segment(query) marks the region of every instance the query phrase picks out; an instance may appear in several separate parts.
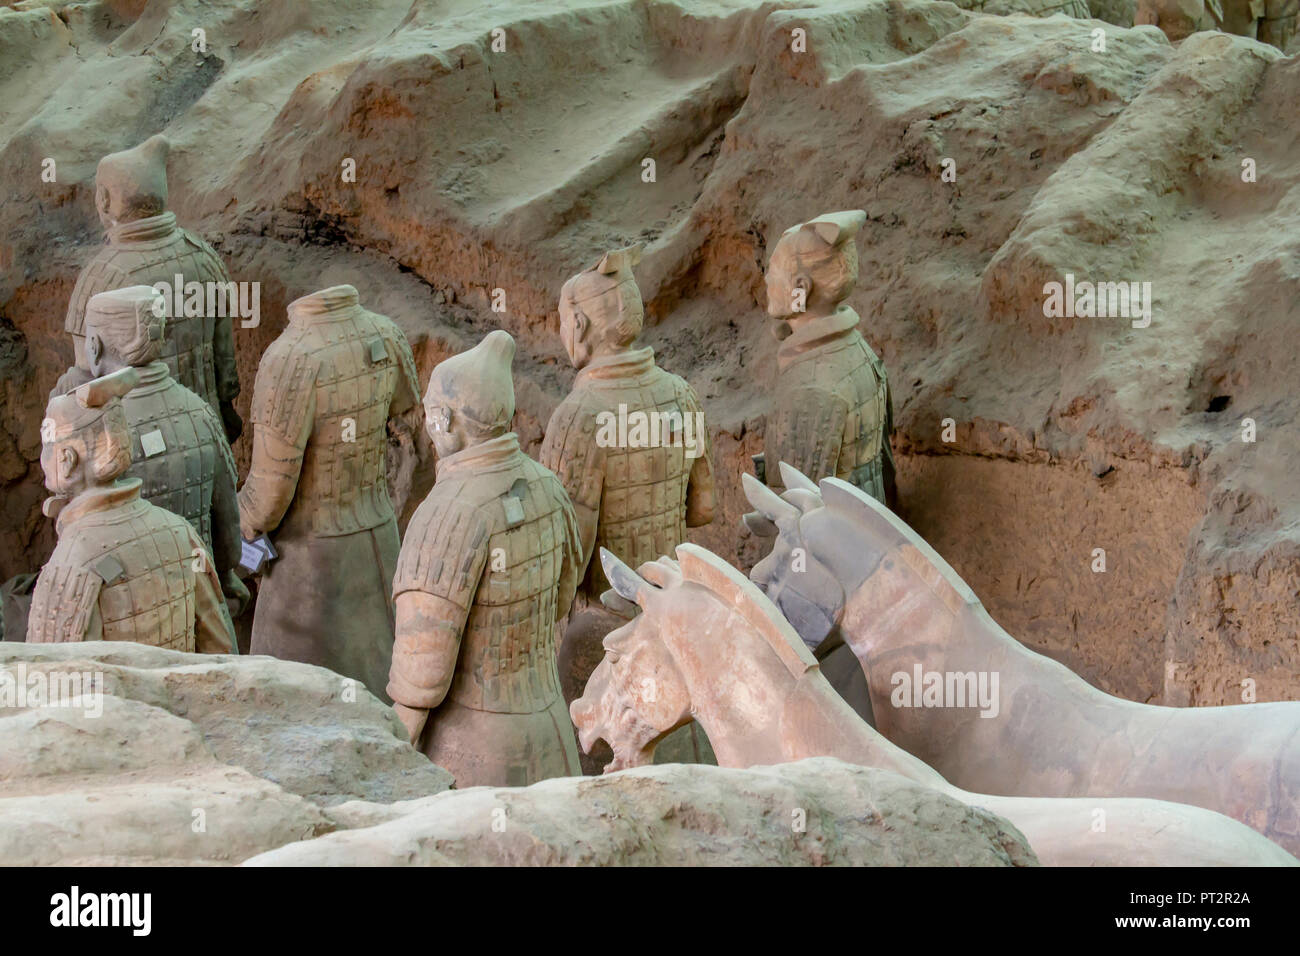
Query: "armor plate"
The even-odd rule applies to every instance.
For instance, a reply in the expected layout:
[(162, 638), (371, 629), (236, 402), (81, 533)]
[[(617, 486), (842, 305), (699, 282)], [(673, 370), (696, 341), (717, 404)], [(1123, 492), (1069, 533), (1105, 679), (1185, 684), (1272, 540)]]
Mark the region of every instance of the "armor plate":
[[(208, 244), (177, 225), (171, 212), (125, 225), (110, 231), (110, 242), (80, 271), (65, 318), (65, 330), (79, 336), (84, 334), (85, 311), (90, 298), (99, 293), (134, 285), (152, 286), (161, 282), (172, 288), (179, 273), (185, 282), (230, 283), (230, 278), (220, 258)], [(168, 295), (167, 329), (161, 356), (174, 379), (200, 396), (219, 414), (219, 402), (232, 400), (240, 393), (233, 346), (232, 306), (227, 304), (225, 316), (173, 314), (172, 295)]]

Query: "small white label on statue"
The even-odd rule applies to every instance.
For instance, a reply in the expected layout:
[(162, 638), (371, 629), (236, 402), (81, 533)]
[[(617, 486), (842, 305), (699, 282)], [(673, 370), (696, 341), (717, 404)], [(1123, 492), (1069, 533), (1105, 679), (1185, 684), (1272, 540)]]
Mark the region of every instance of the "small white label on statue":
[(156, 429), (150, 432), (142, 434), (140, 439), (143, 452), (146, 458), (155, 456), (166, 451), (166, 447), (163, 435), (160, 430)]

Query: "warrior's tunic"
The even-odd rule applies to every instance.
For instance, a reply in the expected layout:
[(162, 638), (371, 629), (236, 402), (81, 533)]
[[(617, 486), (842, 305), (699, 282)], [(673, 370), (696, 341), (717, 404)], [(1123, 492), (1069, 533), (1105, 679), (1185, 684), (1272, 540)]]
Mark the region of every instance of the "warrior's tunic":
[(554, 633), (557, 620), (567, 615), (575, 590), (582, 556), (573, 508), (555, 475), (522, 453), (512, 432), (447, 457), (439, 462), (437, 482), (408, 525), (393, 587), (395, 598), (415, 590), (439, 599), (449, 616), (437, 626), (460, 638), (454, 673), (444, 700), (436, 697), (447, 676), (438, 635), (398, 633), (388, 689), (394, 701), (415, 709), (432, 709), (418, 746), (435, 762), (453, 772), (459, 787), (483, 785), (524, 786), (545, 778), (580, 774), (574, 729), (560, 689)]
[(220, 418), (204, 400), (172, 378), (165, 363), (158, 361), (138, 369), (139, 383), (121, 400), (131, 434), (132, 466), (127, 475), (141, 478), (143, 498), (186, 519), (195, 527), (213, 555), (218, 573), (223, 575), (240, 561), (239, 517), (236, 493), (237, 475), (235, 463)]
[[(169, 295), (167, 329), (161, 357), (175, 380), (197, 394), (220, 415), (220, 401), (232, 401), (239, 393), (231, 316), (239, 302), (230, 303), (235, 288), (222, 261), (209, 244), (176, 224), (175, 215), (167, 211), (159, 215), (116, 225), (107, 230), (108, 245), (93, 257), (78, 276), (65, 318), (65, 331), (84, 337), (86, 308), (91, 297), (99, 293), (135, 285), (153, 286), (163, 281), (172, 290), (179, 274), (184, 283), (197, 282), (204, 286), (204, 308), (199, 315), (174, 314), (174, 303)], [(74, 366), (61, 378), (53, 394), (65, 394), (91, 378), (88, 371)], [(218, 283), (225, 303), (222, 316), (207, 313), (207, 283)], [(218, 302), (214, 285), (214, 306)]]
[(858, 314), (846, 307), (810, 322), (783, 340), (778, 353), (779, 372), (773, 410), (767, 422), (764, 459), (768, 484), (780, 488), (779, 462), (784, 461), (814, 481), (830, 476), (841, 478), (883, 502), (893, 498), (893, 462), (889, 439), (892, 428), (892, 403), (883, 364), (857, 330)]
[(216, 572), (204, 555), (206, 549), (196, 530), (183, 518), (140, 499), (140, 479), (130, 478), (77, 495), (59, 512), (55, 525), (60, 539), (37, 581), (28, 621), (28, 643), (124, 640), (189, 652), (236, 653), (235, 636)]
[[(686, 540), (687, 527), (702, 523), (695, 516), (713, 513), (714, 485), (708, 433), (695, 391), (681, 378), (656, 366), (652, 349), (646, 347), (592, 360), (578, 375), (571, 392), (554, 412), (546, 430), (539, 461), (558, 475), (574, 505), (583, 534), (585, 576), (581, 591), (594, 603), (608, 586), (599, 561), (591, 559), (603, 546), (633, 568), (668, 554)], [(657, 433), (646, 427), (640, 440), (630, 427), (622, 441), (602, 440), (602, 426), (617, 425), (621, 418), (637, 422), (637, 416), (658, 416)], [(687, 437), (696, 443), (694, 449), (686, 447)]]
[(320, 665), (359, 681), (383, 700), (394, 632), (391, 586), (399, 549), (397, 525), (386, 482), (387, 421), (417, 404), (418, 388), (413, 355), (402, 331), (389, 319), (360, 307), (355, 288), (341, 285), (297, 300), (289, 306), (289, 326), (264, 354), (257, 374), (251, 413), (254, 430), (253, 460), (239, 499), (243, 534), (269, 532), (280, 557), (269, 565), (260, 583), (251, 637), (251, 652)]
[[(568, 696), (576, 697), (603, 655), (602, 637), (625, 622), (599, 604), (600, 594), (609, 587), (597, 554), (602, 546), (634, 568), (665, 555), (672, 557), (677, 546), (686, 541), (687, 529), (710, 521), (714, 506), (714, 483), (709, 436), (697, 395), (685, 380), (656, 366), (652, 348), (645, 347), (594, 359), (577, 374), (573, 389), (550, 418), (539, 458), (543, 464), (558, 474), (576, 509), (583, 545), (581, 565), (586, 568), (580, 591), (587, 608), (571, 620), (561, 653)], [(700, 725), (692, 723), (664, 739), (655, 752), (658, 762), (717, 762)]]

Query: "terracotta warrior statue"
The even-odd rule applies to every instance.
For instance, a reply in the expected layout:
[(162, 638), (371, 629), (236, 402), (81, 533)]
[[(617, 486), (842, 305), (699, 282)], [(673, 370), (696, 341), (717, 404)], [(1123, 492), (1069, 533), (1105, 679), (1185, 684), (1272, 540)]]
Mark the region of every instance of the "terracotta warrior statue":
[(167, 322), (168, 298), (149, 286), (134, 286), (95, 295), (89, 301), (84, 322), (86, 359), (97, 378), (130, 366), (137, 370), (138, 384), (121, 399), (131, 435), (132, 465), (128, 475), (142, 479), (141, 497), (189, 520), (210, 550), (233, 616), (238, 617), (249, 600), (249, 593), (237, 573), (241, 555), (236, 466), (221, 422), (212, 408), (194, 393), (174, 380), (160, 356)]
[[(673, 730), (692, 720), (702, 723), (723, 767), (763, 766), (825, 756), (898, 774), (968, 805), (979, 806), (1002, 816), (1025, 835), (1043, 864), (1075, 866), (1122, 865), (1297, 865), (1292, 854), (1241, 822), (1206, 808), (1164, 800), (1105, 794), (1054, 798), (1008, 794), (1006, 781), (996, 781), (987, 789), (955, 784), (863, 722), (831, 688), (808, 649), (770, 600), (726, 562), (700, 547), (686, 543), (676, 549), (677, 560), (662, 558), (633, 571), (608, 552), (601, 553), (618, 600), (638, 603), (643, 612), (605, 638), (606, 655), (571, 710), (584, 748), (603, 737), (615, 755), (606, 772), (650, 763), (657, 747)], [(952, 736), (973, 762), (998, 759), (994, 753), (964, 744), (967, 738)], [(1044, 760), (1044, 771), (1072, 761), (1068, 748), (1059, 761)], [(1021, 720), (1032, 727), (1036, 711), (1030, 709)], [(893, 574), (901, 572), (904, 559), (894, 561)], [(808, 834), (793, 839), (814, 838), (810, 813)]]
[(187, 520), (140, 498), (141, 479), (125, 477), (131, 463), (131, 436), (120, 399), (137, 384), (136, 370), (127, 367), (50, 400), (42, 427), (42, 467), (47, 488), (53, 493), (42, 508), (47, 516), (55, 518), (59, 541), (37, 580), (28, 621), (27, 641), (31, 643), (125, 640), (189, 652), (237, 653), (234, 631), (217, 575), (202, 538)]
[[(581, 532), (583, 578), (578, 609), (565, 634), (560, 656), (567, 700), (575, 699), (603, 654), (602, 637), (625, 620), (602, 606), (598, 599), (608, 586), (595, 551), (603, 547), (636, 565), (669, 553), (686, 539), (686, 529), (711, 523), (715, 505), (708, 430), (697, 394), (683, 379), (656, 366), (652, 348), (635, 346), (643, 324), (643, 302), (632, 271), (641, 258), (640, 245), (606, 253), (596, 265), (570, 278), (562, 287), (559, 305), (561, 338), (572, 363), (579, 371), (572, 390), (550, 417), (539, 460), (559, 476), (574, 504)], [(696, 724), (661, 748), (660, 758), (682, 762), (713, 762), (711, 751)]]
[(509, 334), (498, 329), (473, 348), (441, 363), (433, 370), (424, 401), (427, 427), (438, 457), (437, 482), (408, 525), (393, 587), (398, 617), (388, 690), (415, 746), (455, 775), (457, 786), (525, 786), (544, 778), (580, 774), (574, 730), (558, 682), (554, 630), (571, 605), (582, 560), (577, 522), (565, 491), (553, 473), (524, 455), (510, 426), (515, 409), (511, 369), (515, 346)]
[(883, 364), (858, 331), (859, 315), (845, 303), (858, 278), (858, 258), (854, 238), (866, 219), (863, 210), (830, 213), (786, 230), (773, 251), (766, 276), (768, 314), (779, 321), (776, 334), (784, 337), (779, 350), (776, 392), (766, 427), (765, 449), (758, 463), (761, 477), (774, 487), (781, 487), (777, 463), (783, 461), (814, 477), (839, 476), (892, 506), (894, 498), (894, 467), (889, 438), (892, 431), (892, 401)]
[(253, 444), (249, 475), (238, 495), (242, 536), (247, 542), (269, 535), (277, 556), (263, 571), (252, 625), (251, 652), (324, 666), (360, 682), (387, 703), (384, 691), (393, 642), (392, 581), (399, 549), (397, 523), (386, 485), (387, 423), (418, 405), (419, 393), (414, 360), (406, 337), (391, 319), (360, 307), (356, 288), (342, 284), (299, 298), (288, 305), (288, 327), (265, 351), (257, 373), (252, 404)]
[(136, 285), (175, 287), (180, 276), (182, 302), (185, 283), (194, 282), (219, 286), (225, 315), (210, 315), (204, 310), (181, 309), (187, 314), (172, 314), (161, 357), (174, 379), (203, 398), (221, 418), (229, 440), (233, 442), (242, 431), (242, 423), (232, 404), (240, 389), (235, 361), (231, 312), (235, 288), (220, 258), (206, 242), (177, 225), (174, 214), (167, 211), (167, 160), (170, 144), (159, 134), (134, 148), (105, 156), (97, 167), (95, 204), (109, 243), (81, 270), (68, 307), (64, 326), (74, 339), (75, 365), (60, 380), (53, 393), (62, 394), (93, 377), (85, 352), (84, 319), (89, 298), (101, 292)]

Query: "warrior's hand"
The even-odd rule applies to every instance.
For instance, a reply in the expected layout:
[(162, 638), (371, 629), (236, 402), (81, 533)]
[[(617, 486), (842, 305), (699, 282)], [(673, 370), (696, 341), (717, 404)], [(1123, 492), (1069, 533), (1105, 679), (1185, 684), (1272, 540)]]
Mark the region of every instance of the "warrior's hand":
[(429, 713), (427, 709), (410, 708), (398, 703), (394, 703), (394, 711), (405, 727), (408, 733), (409, 739), (413, 746), (418, 742), (428, 718)]

